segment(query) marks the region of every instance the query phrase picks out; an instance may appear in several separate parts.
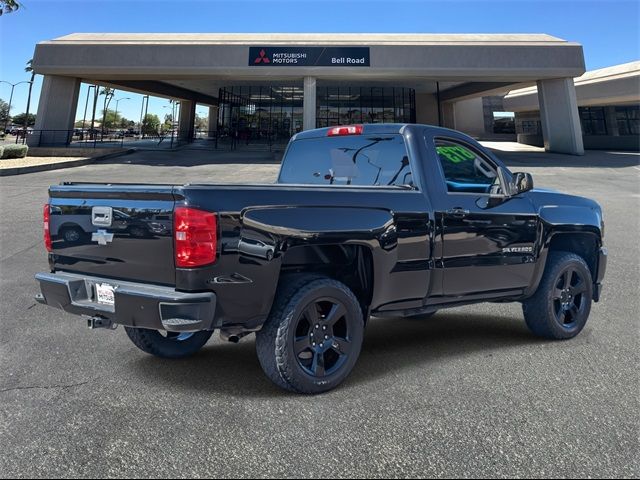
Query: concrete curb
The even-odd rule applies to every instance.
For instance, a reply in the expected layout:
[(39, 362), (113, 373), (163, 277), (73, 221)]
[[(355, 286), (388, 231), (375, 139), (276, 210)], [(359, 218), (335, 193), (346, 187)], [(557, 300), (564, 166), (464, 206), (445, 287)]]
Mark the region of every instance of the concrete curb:
[(133, 153), (137, 151), (134, 147), (121, 152), (116, 152), (89, 158), (48, 164), (0, 169), (0, 176), (9, 176), (16, 175), (61, 169), (81, 166)]

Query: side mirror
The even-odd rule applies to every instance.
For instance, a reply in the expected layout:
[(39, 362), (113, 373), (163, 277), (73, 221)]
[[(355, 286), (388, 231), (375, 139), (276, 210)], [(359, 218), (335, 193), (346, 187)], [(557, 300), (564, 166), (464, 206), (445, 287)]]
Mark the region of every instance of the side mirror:
[(516, 195), (532, 190), (534, 187), (533, 179), (531, 174), (523, 172), (517, 172), (513, 174), (513, 178), (512, 195)]

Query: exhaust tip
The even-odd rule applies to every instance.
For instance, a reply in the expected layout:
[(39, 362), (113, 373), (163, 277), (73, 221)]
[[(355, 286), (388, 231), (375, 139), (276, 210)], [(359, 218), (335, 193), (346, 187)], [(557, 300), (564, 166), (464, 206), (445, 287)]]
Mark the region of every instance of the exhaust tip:
[(220, 338), (222, 341), (226, 341), (232, 343), (237, 344), (244, 335), (243, 335), (236, 333), (231, 333), (227, 331), (221, 331), (220, 334)]

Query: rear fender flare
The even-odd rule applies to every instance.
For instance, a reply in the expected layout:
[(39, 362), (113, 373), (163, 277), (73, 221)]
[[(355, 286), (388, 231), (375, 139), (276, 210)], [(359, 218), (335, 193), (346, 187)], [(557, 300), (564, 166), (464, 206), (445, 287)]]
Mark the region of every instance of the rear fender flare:
[[(299, 246), (326, 245), (362, 245), (370, 250), (373, 261), (373, 304), (377, 296), (377, 290), (381, 289), (384, 281), (383, 276), (392, 270), (397, 261), (397, 249), (398, 239), (392, 212), (383, 209), (330, 207), (267, 207), (246, 209), (242, 213), (242, 228), (240, 233), (239, 244), (248, 239), (260, 242), (273, 249), (274, 253), (273, 263), (276, 263), (278, 271), (273, 273), (279, 278), (283, 255), (288, 249)], [(273, 282), (269, 285), (262, 285), (260, 290), (269, 296), (268, 305), (272, 304), (278, 282)]]

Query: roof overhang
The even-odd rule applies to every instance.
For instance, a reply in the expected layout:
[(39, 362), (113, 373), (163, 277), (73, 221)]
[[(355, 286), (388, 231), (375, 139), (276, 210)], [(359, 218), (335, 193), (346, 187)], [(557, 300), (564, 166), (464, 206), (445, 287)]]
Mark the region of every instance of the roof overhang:
[[(222, 85), (237, 82), (285, 82), (311, 76), (326, 82), (374, 82), (417, 85), (438, 82), (453, 85), (480, 83), (494, 87), (534, 82), (540, 79), (578, 76), (584, 74), (584, 59), (581, 45), (543, 34), (247, 34), (114, 34), (70, 34), (36, 45), (33, 63), (34, 70), (39, 74), (71, 76), (95, 83), (163, 82), (204, 95), (214, 95), (210, 89), (198, 89), (197, 85), (206, 82)], [(249, 56), (249, 48), (270, 46), (356, 46), (369, 48), (370, 67), (340, 66), (254, 66)], [(465, 96), (482, 94), (477, 88), (464, 87)]]

